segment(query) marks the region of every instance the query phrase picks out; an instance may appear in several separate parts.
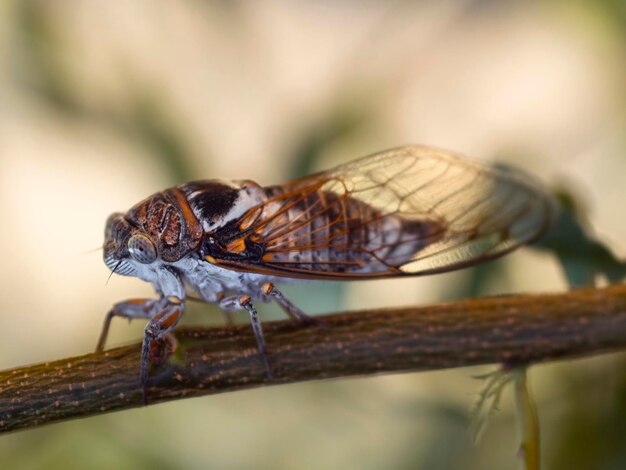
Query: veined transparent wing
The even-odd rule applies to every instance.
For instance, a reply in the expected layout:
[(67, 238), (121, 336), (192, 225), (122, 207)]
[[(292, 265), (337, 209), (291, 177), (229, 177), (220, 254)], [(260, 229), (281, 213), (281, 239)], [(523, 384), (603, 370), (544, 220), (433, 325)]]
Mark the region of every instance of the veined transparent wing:
[[(250, 210), (237, 222), (239, 235), (226, 244), (239, 254), (219, 257), (210, 261), (231, 269), (292, 277), (355, 279), (400, 275), (421, 275), (449, 271), (497, 257), (538, 238), (548, 229), (556, 211), (555, 201), (534, 179), (520, 171), (477, 162), (455, 153), (423, 146), (406, 146), (378, 153), (284, 185), (266, 188), (269, 198), (267, 202)], [(254, 257), (247, 256), (244, 247), (256, 246)]]

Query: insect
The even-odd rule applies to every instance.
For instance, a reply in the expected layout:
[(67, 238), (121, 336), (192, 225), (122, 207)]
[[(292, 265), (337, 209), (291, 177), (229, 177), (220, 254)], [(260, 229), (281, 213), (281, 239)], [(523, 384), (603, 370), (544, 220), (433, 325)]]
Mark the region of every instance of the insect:
[(115, 304), (107, 315), (98, 346), (102, 350), (112, 317), (147, 318), (142, 350), (140, 381), (145, 391), (152, 346), (166, 338), (184, 314), (186, 297), (193, 296), (227, 311), (246, 309), (270, 378), (273, 374), (255, 301), (275, 301), (292, 318), (308, 323), (309, 317), (283, 295), (274, 284), (291, 279), (355, 280), (433, 274), (459, 269), (506, 254), (521, 245), (537, 240), (549, 227), (557, 208), (551, 197), (538, 183), (522, 172), (479, 163), (457, 154), (424, 146), (405, 146), (378, 153), (286, 184), (263, 187), (250, 180), (233, 181), (211, 180), (191, 182), (154, 194), (123, 213), (110, 215), (105, 228), (104, 261), (113, 273), (136, 277), (153, 284), (159, 298), (130, 300)]

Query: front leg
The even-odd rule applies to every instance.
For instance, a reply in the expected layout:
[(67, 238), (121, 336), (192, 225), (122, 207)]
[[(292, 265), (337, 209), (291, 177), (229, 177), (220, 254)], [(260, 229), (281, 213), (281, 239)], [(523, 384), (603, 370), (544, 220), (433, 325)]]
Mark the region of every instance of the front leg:
[[(117, 316), (129, 319), (140, 318), (148, 318), (149, 320), (144, 332), (140, 370), (140, 381), (143, 391), (144, 403), (147, 404), (146, 393), (146, 385), (151, 358), (156, 357), (161, 351), (161, 345), (172, 351), (175, 347), (175, 340), (169, 335), (182, 316), (185, 306), (183, 301), (177, 297), (162, 297), (158, 299), (133, 299), (118, 303), (107, 313), (96, 351), (103, 351), (112, 318)], [(165, 344), (156, 344), (161, 342)]]
[(118, 317), (126, 318), (129, 320), (137, 318), (151, 318), (166, 306), (168, 301), (164, 296), (159, 299), (132, 299), (117, 303), (113, 307), (106, 315), (103, 326), (95, 352), (101, 352), (104, 348), (112, 319), (117, 316)]
[(146, 402), (145, 388), (147, 380), (151, 354), (152, 346), (154, 342), (164, 340), (168, 334), (172, 331), (184, 313), (185, 304), (181, 299), (174, 297), (168, 297), (166, 305), (150, 319), (144, 330), (144, 338), (142, 346), (142, 350), (140, 376), (140, 383), (144, 391), (144, 402)]

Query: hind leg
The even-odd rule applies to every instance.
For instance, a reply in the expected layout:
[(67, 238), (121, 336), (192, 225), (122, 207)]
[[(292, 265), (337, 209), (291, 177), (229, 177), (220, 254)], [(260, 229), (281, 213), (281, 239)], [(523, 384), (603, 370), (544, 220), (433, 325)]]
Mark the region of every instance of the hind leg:
[(310, 317), (288, 299), (271, 283), (267, 283), (262, 286), (262, 291), (265, 296), (269, 297), (276, 302), (289, 317), (295, 320), (297, 320), (305, 324), (310, 325), (324, 326), (323, 322), (314, 318)]

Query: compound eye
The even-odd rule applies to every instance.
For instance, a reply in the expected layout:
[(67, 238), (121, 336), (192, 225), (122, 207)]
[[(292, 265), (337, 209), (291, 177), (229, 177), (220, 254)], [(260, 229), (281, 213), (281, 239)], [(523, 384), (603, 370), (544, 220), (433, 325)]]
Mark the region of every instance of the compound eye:
[(134, 234), (128, 241), (128, 250), (133, 259), (144, 264), (149, 264), (156, 260), (157, 256), (156, 249), (154, 245), (147, 236), (140, 234)]

